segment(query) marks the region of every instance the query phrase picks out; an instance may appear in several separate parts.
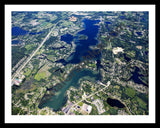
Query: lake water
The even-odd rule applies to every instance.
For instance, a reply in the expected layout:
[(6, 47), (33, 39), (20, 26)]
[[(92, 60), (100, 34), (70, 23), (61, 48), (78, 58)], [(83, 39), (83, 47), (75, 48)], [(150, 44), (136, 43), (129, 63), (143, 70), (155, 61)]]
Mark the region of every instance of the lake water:
[(72, 39), (73, 41), (73, 36), (72, 35), (67, 33), (68, 34), (66, 34), (60, 37), (62, 38), (59, 40), (64, 41), (67, 42), (65, 43), (71, 44)]
[(13, 39), (12, 44), (17, 44), (22, 43), (18, 40), (14, 40)]
[(142, 32), (135, 32), (139, 35), (137, 36), (142, 36)]
[(59, 87), (56, 87), (61, 85), (57, 84), (57, 85), (53, 87), (51, 91), (52, 91), (56, 94), (55, 95), (50, 97), (50, 98), (46, 100), (44, 99), (43, 101), (43, 98), (40, 104), (39, 103), (39, 108), (41, 108), (46, 107), (46, 106), (51, 108), (55, 111), (57, 111), (61, 109), (66, 102), (67, 100), (66, 91), (72, 86), (78, 88), (80, 86), (79, 83), (80, 78), (84, 78), (89, 80), (95, 82), (98, 80), (98, 74), (93, 73), (93, 71), (86, 69), (82, 69), (81, 71), (77, 73), (78, 72), (73, 71), (73, 73), (71, 73), (75, 75), (71, 75), (69, 75), (73, 77), (70, 77), (70, 80), (66, 80), (62, 83), (64, 84), (61, 83), (62, 86), (63, 84), (63, 87), (57, 91), (54, 91)]
[(34, 35), (44, 33), (42, 31), (40, 32), (30, 32), (23, 29), (19, 27), (12, 27), (12, 36), (14, 36), (25, 35), (29, 33), (30, 35)]
[[(42, 32), (30, 32), (23, 29), (19, 27), (12, 27), (12, 36), (17, 36), (29, 34), (30, 35), (34, 35), (44, 33)], [(13, 42), (12, 40), (12, 44), (18, 44), (22, 42), (18, 40), (14, 40)]]
[(113, 106), (120, 108), (124, 108), (125, 107), (124, 104), (122, 104), (119, 100), (115, 99), (108, 98), (107, 101), (107, 102), (110, 106), (115, 107)]
[[(84, 23), (84, 30), (81, 31), (77, 33), (75, 37), (73, 39), (73, 36), (69, 34), (68, 34), (61, 36), (61, 40), (65, 41), (65, 42), (69, 43), (74, 39), (75, 39), (76, 49), (75, 47), (75, 52), (73, 52), (68, 58), (70, 59), (65, 60), (61, 59), (63, 60), (58, 60), (55, 62), (59, 62), (65, 65), (69, 63), (75, 64), (79, 63), (84, 60), (83, 59), (82, 56), (84, 56), (89, 53), (87, 52), (92, 49), (89, 48), (89, 46), (98, 44), (98, 43), (97, 39), (96, 39), (99, 27), (98, 25), (93, 25), (98, 23), (101, 21), (97, 20), (84, 19), (82, 22)], [(78, 40), (79, 35), (82, 35), (80, 34), (85, 35), (88, 37), (86, 40)]]
[(131, 58), (127, 57), (126, 53), (123, 54), (125, 60), (128, 62), (132, 59)]
[[(75, 39), (76, 49), (75, 47), (75, 52), (71, 53), (71, 55), (66, 60), (63, 59), (55, 61), (65, 65), (69, 63), (75, 64), (79, 63), (84, 60), (82, 56), (85, 56), (89, 54), (88, 52), (89, 50), (91, 53), (91, 49), (89, 47), (89, 46), (98, 44), (98, 43), (97, 39), (96, 39), (99, 27), (99, 26), (93, 24), (99, 23), (99, 20), (95, 20), (85, 19), (83, 20), (84, 26), (84, 30), (81, 31), (76, 34)], [(76, 75), (72, 77), (71, 76), (71, 80), (67, 81), (63, 87), (55, 93), (55, 95), (46, 100), (45, 97), (43, 98), (41, 103), (39, 104), (39, 108), (42, 108), (47, 106), (51, 108), (55, 111), (57, 111), (61, 109), (67, 101), (66, 92), (71, 86), (78, 87), (79, 87), (79, 83), (80, 78), (85, 78), (95, 82), (95, 81), (100, 80), (101, 76), (98, 72), (94, 73), (93, 72), (93, 71), (86, 69), (82, 69), (82, 71), (75, 73)], [(65, 41), (68, 43), (73, 40), (73, 37), (68, 34), (67, 35), (63, 35), (61, 38), (61, 40)], [(97, 67), (100, 67), (100, 53), (93, 58), (94, 59), (98, 60), (97, 61)], [(86, 35), (88, 38), (85, 40), (78, 40), (78, 36), (81, 34)], [(57, 86), (53, 87), (51, 91), (55, 92), (54, 91), (56, 87)], [(69, 39), (66, 38), (68, 37)], [(61, 82), (60, 84), (62, 84)]]
[(135, 83), (139, 84), (143, 84), (143, 85), (148, 87), (148, 85), (143, 82), (139, 77), (144, 75), (139, 74), (139, 70), (141, 70), (137, 67), (136, 66), (134, 72), (132, 72), (132, 75), (129, 80), (133, 80)]
[(23, 35), (27, 34), (29, 31), (24, 30), (19, 27), (12, 27), (12, 36), (16, 36)]

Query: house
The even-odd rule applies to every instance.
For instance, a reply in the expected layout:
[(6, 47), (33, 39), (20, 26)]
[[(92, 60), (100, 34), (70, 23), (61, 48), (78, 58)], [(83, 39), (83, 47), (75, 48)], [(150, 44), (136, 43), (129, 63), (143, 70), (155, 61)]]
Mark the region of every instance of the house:
[(77, 21), (77, 17), (71, 16), (73, 17), (69, 17), (69, 20), (72, 21)]

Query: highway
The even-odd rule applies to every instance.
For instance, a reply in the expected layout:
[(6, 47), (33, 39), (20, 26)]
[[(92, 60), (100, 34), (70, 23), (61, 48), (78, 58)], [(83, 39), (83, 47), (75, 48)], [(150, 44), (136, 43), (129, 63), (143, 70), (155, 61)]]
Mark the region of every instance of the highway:
[(49, 37), (53, 30), (56, 26), (61, 20), (58, 22), (57, 22), (47, 35), (43, 40), (36, 50), (29, 56), (26, 60), (17, 70), (12, 76), (11, 84), (13, 81), (16, 77), (26, 65), (32, 58), (42, 46), (45, 42), (48, 38), (49, 40)]

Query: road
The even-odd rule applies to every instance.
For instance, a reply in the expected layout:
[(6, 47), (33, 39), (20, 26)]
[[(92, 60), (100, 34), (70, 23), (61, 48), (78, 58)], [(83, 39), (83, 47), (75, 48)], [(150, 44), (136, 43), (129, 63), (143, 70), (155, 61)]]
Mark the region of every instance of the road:
[[(104, 84), (99, 81), (97, 83), (105, 87), (99, 90), (94, 93), (90, 94), (92, 95), (86, 96), (85, 98), (81, 98), (83, 99), (72, 105), (72, 106), (68, 112), (67, 114), (68, 116), (73, 107), (77, 105), (84, 100), (87, 100), (85, 99), (89, 98), (94, 95), (102, 91), (106, 88), (108, 88), (109, 84), (110, 86), (110, 81), (107, 82), (107, 85)], [(125, 106), (130, 115), (132, 115), (131, 111), (130, 110), (127, 106), (123, 101), (121, 101), (121, 99), (114, 96), (112, 96), (112, 97), (117, 99), (123, 103)], [(108, 93), (108, 95), (109, 95), (109, 94)], [(110, 94), (110, 96), (111, 96), (111, 95)]]
[(104, 86), (105, 87), (99, 90), (94, 93), (90, 94), (92, 95), (86, 96), (85, 98), (81, 98), (83, 99), (72, 105), (72, 106), (68, 112), (67, 114), (68, 116), (73, 107), (77, 105), (84, 100), (87, 100), (85, 99), (89, 98), (94, 95), (102, 91), (106, 88), (108, 88), (109, 84), (110, 86), (110, 81), (108, 81), (107, 85), (104, 84), (98, 81), (98, 84), (100, 84)]
[(56, 26), (61, 20), (58, 22), (57, 22), (47, 35), (43, 40), (36, 50), (30, 55), (27, 59), (17, 70), (12, 76), (12, 78), (11, 82), (13, 82), (13, 81), (16, 77), (26, 65), (32, 58), (42, 46), (45, 42), (48, 38), (49, 40), (49, 37), (53, 30)]

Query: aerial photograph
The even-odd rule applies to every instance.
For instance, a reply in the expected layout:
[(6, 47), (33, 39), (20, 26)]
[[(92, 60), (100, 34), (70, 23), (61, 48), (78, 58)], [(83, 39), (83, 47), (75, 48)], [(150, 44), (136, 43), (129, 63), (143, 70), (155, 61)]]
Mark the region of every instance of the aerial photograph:
[(11, 14), (11, 66), (11, 115), (18, 115), (73, 115), (149, 115), (149, 31), (149, 11), (12, 11)]

